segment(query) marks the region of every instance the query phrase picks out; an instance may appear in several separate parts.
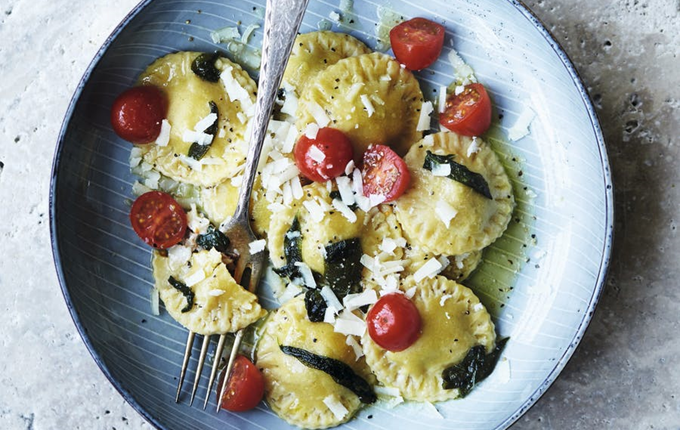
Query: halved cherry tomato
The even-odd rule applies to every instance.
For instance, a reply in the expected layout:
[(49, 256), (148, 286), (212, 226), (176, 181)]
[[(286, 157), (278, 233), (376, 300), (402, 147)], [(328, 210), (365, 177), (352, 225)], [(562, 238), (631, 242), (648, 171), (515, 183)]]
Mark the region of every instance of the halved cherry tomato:
[(453, 132), (466, 136), (481, 136), (489, 128), (491, 121), (491, 101), (483, 85), (478, 83), (466, 85), (459, 95), (451, 94), (447, 98), (444, 112), (440, 116), (439, 120), (442, 125)]
[(385, 197), (384, 202), (388, 202), (393, 201), (402, 195), (406, 190), (410, 182), (410, 174), (407, 166), (403, 159), (387, 146), (383, 145), (372, 145), (366, 151), (363, 156), (363, 191), (366, 196), (375, 195), (381, 195)]
[(147, 85), (130, 88), (118, 96), (113, 104), (111, 112), (111, 121), (113, 128), (117, 135), (126, 140), (136, 144), (143, 144), (152, 142), (159, 136), (162, 121), (166, 116), (168, 103), (165, 95), (160, 89), (154, 86)]
[(444, 27), (425, 18), (414, 18), (410, 20), (403, 22), (393, 28), (390, 32), (390, 40), (394, 54), (397, 60), (410, 70), (420, 70), (430, 65), (436, 61), (440, 54), (443, 46), (445, 33)]
[(158, 191), (149, 191), (136, 199), (131, 208), (130, 217), (131, 223), (134, 230), (144, 242), (156, 248), (165, 249), (177, 244), (184, 237), (187, 226), (187, 216), (183, 209), (171, 195)]
[(412, 345), (419, 337), (421, 333), (421, 318), (417, 308), (406, 296), (400, 293), (392, 293), (381, 297), (368, 312), (366, 319), (368, 332), (372, 340), (385, 349), (394, 352), (402, 351)]
[[(220, 402), (222, 408), (230, 411), (239, 412), (252, 409), (259, 404), (264, 394), (264, 379), (258, 368), (247, 358), (239, 354), (235, 359), (233, 370), (229, 378), (225, 392)], [(219, 385), (221, 388), (223, 378), (222, 374)]]
[(312, 139), (303, 134), (298, 141), (294, 149), (294, 155), (297, 167), (304, 176), (311, 180), (319, 182), (324, 182), (334, 178), (342, 174), (347, 164), (353, 157), (353, 148), (351, 142), (342, 131), (329, 127), (325, 127), (318, 130), (316, 137)]

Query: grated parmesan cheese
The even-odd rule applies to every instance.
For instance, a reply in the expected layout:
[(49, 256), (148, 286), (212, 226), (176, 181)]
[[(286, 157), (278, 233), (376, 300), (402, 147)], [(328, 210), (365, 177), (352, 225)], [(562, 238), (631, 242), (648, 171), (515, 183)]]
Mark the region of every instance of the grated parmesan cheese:
[(447, 91), (446, 87), (442, 86), (440, 86), (439, 90), (438, 109), (438, 113), (443, 113), (445, 109), (446, 105)]
[(301, 274), (303, 278), (303, 281), (306, 287), (311, 288), (315, 288), (317, 284), (316, 283), (313, 274), (311, 270), (307, 264), (303, 262), (295, 262), (294, 265), (298, 267)]
[(320, 293), (329, 308), (333, 308), (337, 312), (343, 309), (343, 305), (340, 302), (335, 294), (329, 286), (325, 285), (320, 291)]
[(322, 163), (325, 160), (326, 156), (317, 146), (312, 145), (309, 149), (308, 154), (310, 158), (314, 161), (318, 163)]
[(419, 282), (426, 278), (432, 278), (443, 270), (442, 264), (435, 258), (432, 258), (429, 260), (414, 273), (414, 281)]
[(447, 163), (442, 163), (440, 164), (436, 164), (432, 167), (431, 172), (433, 176), (440, 176), (445, 177), (450, 175), (451, 173), (451, 165)]
[(155, 141), (156, 145), (163, 147), (167, 146), (169, 142), (170, 136), (171, 126), (167, 119), (163, 119), (161, 123), (161, 129), (159, 134)]
[(259, 239), (261, 240), (256, 240), (249, 243), (249, 250), (251, 254), (256, 254), (265, 250), (266, 244), (266, 240), (264, 239)]
[(208, 114), (208, 115), (197, 122), (194, 128), (194, 130), (198, 131), (202, 131), (208, 128), (209, 127), (217, 121), (218, 117), (216, 113), (211, 113)]
[(347, 101), (353, 101), (356, 97), (361, 89), (364, 85), (365, 84), (361, 82), (357, 82), (352, 85), (348, 91), (345, 97)]
[(420, 111), (420, 114), (416, 130), (419, 131), (429, 130), (431, 122), (430, 114), (434, 111), (433, 105), (431, 101), (426, 101), (428, 102), (423, 103)]
[(343, 310), (338, 316), (335, 321), (334, 327), (334, 331), (347, 335), (351, 335), (362, 336), (366, 330), (366, 326), (365, 322), (349, 311)]
[(346, 344), (352, 348), (354, 352), (356, 357), (355, 361), (357, 361), (364, 355), (363, 350), (361, 346), (356, 340), (353, 336), (347, 336), (346, 339)]
[(323, 108), (316, 102), (313, 101), (309, 103), (308, 108), (312, 116), (319, 127), (326, 127), (330, 123), (330, 119)]
[(373, 290), (366, 290), (361, 293), (349, 294), (343, 298), (343, 302), (345, 309), (350, 310), (348, 311), (354, 310), (366, 305), (372, 304), (377, 302), (378, 298), (376, 292)]
[(531, 123), (535, 117), (535, 113), (530, 107), (525, 107), (520, 114), (514, 125), (508, 130), (508, 138), (512, 141), (516, 141), (521, 139), (529, 134), (529, 127)]
[(369, 98), (364, 94), (362, 94), (361, 96), (360, 94), (360, 99), (365, 108), (367, 112), (368, 117), (371, 117), (375, 111), (374, 107)]
[(345, 407), (338, 399), (335, 395), (330, 395), (323, 399), (323, 401), (329, 409), (333, 414), (337, 420), (342, 421), (349, 412)]
[(201, 267), (192, 274), (184, 278), (184, 283), (189, 287), (193, 286), (202, 281), (207, 277), (202, 269)]
[[(316, 123), (311, 123), (306, 126), (305, 132), (305, 136), (310, 139), (316, 139), (317, 135), (318, 135), (319, 127)], [(314, 148), (318, 151), (321, 152), (319, 149), (313, 146), (311, 147)]]
[(466, 154), (468, 158), (472, 156), (474, 154), (478, 153), (481, 149), (480, 141), (475, 137), (477, 136), (473, 137), (472, 141), (467, 150), (467, 154)]
[(317, 202), (308, 200), (303, 202), (303, 206), (307, 209), (311, 217), (314, 222), (321, 222), (325, 216), (325, 209)]
[(357, 221), (357, 216), (342, 200), (338, 199), (333, 199), (332, 206), (340, 212), (349, 222), (354, 223)]
[(442, 200), (438, 200), (435, 206), (435, 212), (437, 215), (447, 228), (451, 227), (450, 226), (450, 222), (457, 214), (457, 210), (450, 205), (446, 202)]

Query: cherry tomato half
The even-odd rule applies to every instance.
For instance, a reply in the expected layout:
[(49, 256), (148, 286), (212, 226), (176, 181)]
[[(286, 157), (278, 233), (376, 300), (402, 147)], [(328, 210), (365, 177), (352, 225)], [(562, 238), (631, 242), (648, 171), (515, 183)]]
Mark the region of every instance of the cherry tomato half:
[(131, 223), (134, 230), (144, 242), (156, 248), (165, 249), (177, 244), (184, 236), (187, 228), (187, 217), (185, 212), (173, 197), (166, 193), (158, 191), (150, 191), (138, 197), (132, 205), (130, 216)]
[(375, 195), (381, 195), (385, 196), (384, 202), (394, 201), (406, 191), (410, 182), (410, 174), (407, 166), (403, 159), (387, 146), (383, 145), (373, 145), (368, 148), (363, 156), (363, 191), (366, 196)]
[(303, 134), (298, 141), (294, 149), (294, 155), (297, 167), (305, 177), (313, 181), (322, 182), (332, 179), (342, 174), (347, 164), (353, 157), (353, 148), (351, 142), (342, 131), (332, 128), (326, 127), (320, 129), (314, 139), (312, 139)]
[(420, 70), (430, 65), (436, 61), (440, 54), (443, 46), (445, 33), (444, 27), (425, 18), (415, 18), (401, 23), (394, 27), (390, 32), (390, 40), (396, 59), (407, 68), (410, 70)]
[(463, 90), (459, 95), (451, 94), (447, 98), (444, 112), (440, 114), (440, 123), (449, 130), (464, 136), (481, 136), (489, 128), (491, 121), (491, 101), (483, 85), (478, 83), (466, 85)]
[(160, 133), (162, 120), (166, 117), (168, 103), (165, 95), (158, 87), (148, 85), (130, 88), (118, 96), (113, 104), (111, 112), (111, 123), (116, 134), (126, 140), (136, 144), (143, 144), (153, 142)]
[[(230, 411), (239, 412), (252, 409), (259, 404), (264, 394), (264, 379), (258, 368), (247, 358), (239, 354), (235, 359), (233, 370), (227, 383), (227, 387), (220, 403), (222, 408)], [(223, 374), (220, 380), (220, 383), (223, 379)]]
[(385, 349), (394, 352), (402, 351), (412, 345), (419, 337), (421, 333), (421, 318), (418, 310), (414, 304), (401, 293), (392, 293), (381, 297), (368, 312), (366, 319), (368, 332), (372, 340)]

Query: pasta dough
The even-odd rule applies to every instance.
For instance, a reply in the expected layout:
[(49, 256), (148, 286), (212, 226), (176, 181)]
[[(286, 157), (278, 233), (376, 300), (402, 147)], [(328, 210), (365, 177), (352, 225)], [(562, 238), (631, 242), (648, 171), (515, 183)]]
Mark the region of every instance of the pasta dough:
[(370, 144), (382, 144), (390, 146), (398, 153), (403, 156), (411, 145), (422, 137), (422, 133), (416, 130), (423, 98), (419, 84), (411, 72), (401, 67), (399, 63), (391, 57), (379, 52), (343, 59), (319, 73), (313, 83), (301, 93), (297, 112), (298, 120), (296, 124), (299, 130), (305, 130), (308, 124), (315, 123), (322, 127), (329, 126), (343, 131), (352, 142), (356, 161), (360, 160), (362, 155)]
[[(170, 139), (167, 147), (154, 144), (141, 146), (144, 161), (154, 166), (160, 173), (177, 181), (204, 186), (213, 186), (237, 174), (245, 160), (247, 146), (244, 139), (248, 122), (241, 101), (231, 101), (222, 82), (213, 83), (202, 80), (191, 69), (192, 61), (201, 54), (197, 52), (179, 52), (159, 58), (146, 69), (139, 79), (140, 83), (158, 86), (164, 90), (168, 99), (168, 108), (167, 119), (171, 126)], [(199, 121), (210, 113), (210, 102), (214, 102), (218, 109), (218, 132), (205, 156), (199, 161), (191, 159), (187, 155), (192, 142), (185, 142), (184, 133), (193, 131)], [(248, 95), (251, 104), (255, 102), (256, 84), (241, 67), (225, 58), (220, 58), (215, 64), (219, 71), (229, 70), (232, 78)]]
[(417, 286), (412, 301), (419, 311), (422, 322), (422, 333), (419, 339), (407, 349), (399, 352), (390, 352), (377, 345), (366, 331), (361, 340), (367, 363), (379, 381), (386, 386), (397, 388), (405, 399), (420, 401), (441, 401), (458, 397), (459, 393), (457, 389), (447, 390), (442, 387), (442, 371), (452, 365), (461, 362), (471, 347), (482, 344), (488, 353), (492, 351), (495, 345), (495, 337), (494, 325), (488, 313), (471, 290), (441, 276), (436, 276), (431, 279), (427, 278), (417, 283), (411, 275), (402, 281), (400, 288), (404, 291)]
[[(447, 132), (441, 132), (427, 137), (411, 148), (405, 159), (411, 173), (411, 184), (406, 193), (396, 200), (396, 212), (405, 236), (410, 243), (434, 254), (457, 255), (480, 250), (492, 243), (504, 232), (510, 220), (514, 205), (514, 200), (510, 183), (504, 169), (493, 150), (487, 144), (482, 144), (477, 152), (469, 151), (474, 139)], [(453, 154), (455, 161), (465, 166), (471, 171), (482, 175), (488, 183), (493, 199), (487, 199), (469, 187), (445, 176), (434, 176), (432, 172), (423, 168), (424, 159), (428, 150), (439, 155)], [(440, 203), (448, 206), (456, 213), (447, 226), (438, 213)]]
[(291, 55), (282, 80), (291, 85), (299, 94), (309, 83), (313, 81), (317, 74), (327, 67), (336, 63), (343, 58), (370, 53), (371, 51), (367, 46), (357, 39), (347, 34), (337, 33), (330, 31), (318, 31), (298, 35), (295, 41)]
[[(354, 350), (346, 344), (346, 336), (333, 331), (333, 326), (325, 323), (313, 323), (308, 320), (303, 298), (298, 297), (289, 301), (280, 308), (266, 322), (256, 348), (256, 364), (261, 370), (265, 380), (265, 397), (272, 410), (289, 423), (304, 428), (314, 429), (332, 427), (348, 421), (361, 406), (360, 398), (347, 388), (338, 384), (325, 372), (307, 367), (296, 358), (285, 354), (281, 351), (280, 346), (291, 346), (304, 349), (315, 354), (339, 360), (350, 366), (358, 375), (368, 380), (370, 376), (370, 372), (363, 359), (357, 360)], [(337, 418), (323, 401), (330, 396), (340, 402), (348, 411), (344, 417)]]
[[(152, 264), (156, 287), (169, 314), (177, 321), (191, 331), (204, 335), (220, 334), (234, 332), (251, 324), (264, 316), (266, 312), (258, 303), (257, 296), (244, 289), (231, 276), (222, 260), (222, 254), (213, 249), (193, 253), (189, 262), (178, 269), (172, 269), (169, 258), (154, 253)], [(183, 283), (189, 283), (188, 279), (204, 278), (190, 287), (195, 295), (194, 304), (188, 312), (181, 312), (187, 304), (187, 300), (183, 293), (167, 282), (170, 276)]]

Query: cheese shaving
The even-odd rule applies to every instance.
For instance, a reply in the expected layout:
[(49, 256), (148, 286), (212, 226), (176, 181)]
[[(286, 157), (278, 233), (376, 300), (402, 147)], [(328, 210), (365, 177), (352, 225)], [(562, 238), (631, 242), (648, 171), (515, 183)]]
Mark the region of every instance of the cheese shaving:
[(323, 151), (321, 151), (317, 146), (311, 145), (307, 154), (314, 161), (318, 163), (322, 163), (325, 160), (326, 156)]
[(184, 278), (184, 283), (189, 287), (193, 286), (202, 281), (207, 277), (202, 269), (203, 268), (198, 268), (194, 273)]
[(170, 136), (171, 126), (167, 119), (163, 119), (161, 123), (161, 129), (159, 134), (155, 141), (156, 145), (163, 147), (167, 146), (169, 142)]
[(435, 212), (437, 215), (447, 228), (451, 227), (450, 226), (450, 222), (457, 214), (457, 210), (450, 205), (446, 202), (442, 200), (438, 200), (435, 206)]
[(338, 421), (342, 421), (349, 412), (345, 407), (338, 399), (335, 395), (331, 395), (323, 399), (324, 403), (333, 414)]
[(319, 127), (326, 127), (330, 123), (330, 119), (323, 108), (317, 103), (312, 101), (308, 106), (309, 111)]
[(256, 254), (265, 250), (266, 245), (266, 241), (265, 239), (261, 239), (259, 240), (253, 241), (249, 243), (249, 250), (251, 254)]
[(429, 130), (431, 122), (430, 114), (434, 111), (433, 105), (431, 101), (423, 102), (420, 112), (420, 114), (416, 130), (419, 131)]
[(361, 346), (356, 340), (353, 336), (347, 336), (346, 339), (346, 344), (352, 348), (354, 352), (356, 357), (355, 361), (357, 361), (364, 355), (363, 350)]
[(442, 264), (435, 258), (432, 258), (429, 260), (414, 273), (414, 281), (419, 282), (426, 278), (432, 278), (443, 270)]
[(467, 154), (466, 154), (468, 158), (475, 154), (479, 152), (481, 148), (480, 142), (476, 136), (474, 137), (473, 137), (472, 141), (467, 150)]
[(368, 117), (371, 117), (375, 111), (373, 105), (368, 97), (364, 94), (360, 95), (360, 99), (365, 108), (367, 112)]
[(520, 114), (514, 125), (508, 130), (508, 138), (512, 141), (516, 141), (521, 139), (529, 134), (529, 127), (531, 123), (535, 117), (535, 113), (530, 107), (525, 107)]
[(320, 291), (320, 293), (329, 308), (333, 308), (337, 312), (343, 309), (342, 305), (335, 294), (329, 286), (325, 285)]
[(332, 202), (332, 206), (340, 212), (349, 222), (354, 223), (357, 221), (357, 216), (343, 201), (335, 198)]
[[(318, 135), (319, 127), (316, 123), (312, 123), (308, 124), (305, 130), (305, 136), (310, 139), (316, 139), (317, 135)], [(320, 152), (321, 152), (319, 149), (314, 146), (313, 146), (309, 149), (313, 148)]]
[(451, 165), (447, 163), (443, 163), (439, 164), (436, 164), (432, 167), (431, 172), (433, 176), (440, 176), (445, 177), (451, 174)]
[(303, 262), (295, 262), (294, 265), (298, 267), (301, 274), (303, 278), (303, 281), (306, 287), (311, 288), (315, 288), (317, 284), (316, 283), (313, 274), (311, 270), (307, 264)]
[(345, 309), (349, 310), (349, 311), (357, 309), (363, 306), (372, 304), (377, 302), (378, 298), (376, 292), (373, 290), (366, 290), (361, 293), (353, 294), (349, 294), (344, 297), (343, 302)]

